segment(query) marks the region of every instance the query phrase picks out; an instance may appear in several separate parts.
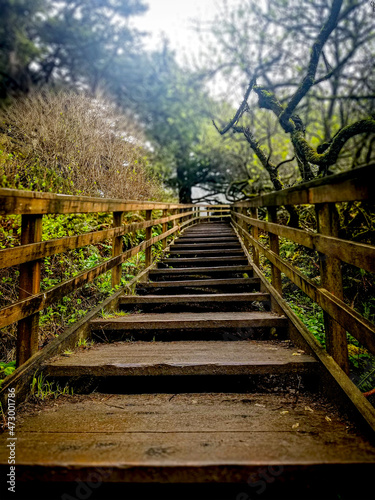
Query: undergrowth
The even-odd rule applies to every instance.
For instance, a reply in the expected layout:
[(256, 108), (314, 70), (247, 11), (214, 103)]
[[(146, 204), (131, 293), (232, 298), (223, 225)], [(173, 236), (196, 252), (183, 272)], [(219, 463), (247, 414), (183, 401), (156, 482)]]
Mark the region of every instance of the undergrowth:
[[(83, 317), (93, 308), (114, 292), (111, 283), (111, 271), (109, 271), (43, 310), (40, 315), (39, 326), (39, 348), (43, 347), (50, 341), (57, 337), (69, 326)], [(112, 256), (112, 242), (108, 240), (100, 243), (49, 257), (44, 258), (41, 267), (41, 291), (49, 290), (60, 283), (104, 262)], [(43, 217), (43, 241), (110, 228), (112, 224), (112, 214), (92, 214), (52, 215)], [(0, 361), (0, 381), (14, 370), (16, 335), (16, 326), (12, 325), (0, 330)], [(18, 300), (18, 287), (19, 269), (15, 267), (0, 270), (0, 307), (4, 307)], [(20, 217), (12, 216), (0, 219), (0, 248), (14, 247), (20, 244)], [(145, 267), (145, 252), (141, 251), (122, 265), (121, 286), (125, 286)], [(124, 251), (140, 244), (145, 238), (145, 230), (123, 235), (123, 247)], [(127, 213), (124, 219), (125, 224), (144, 221), (145, 213)], [(162, 242), (158, 242), (152, 247), (153, 259), (157, 258), (162, 251)], [(162, 233), (162, 225), (152, 227), (152, 238)], [(155, 210), (153, 214), (154, 218), (161, 218), (162, 211)]]
[[(344, 301), (371, 322), (375, 324), (375, 281), (372, 273), (342, 262)], [(342, 238), (367, 244), (375, 245), (375, 210), (373, 204), (367, 203), (354, 202), (338, 205), (341, 228), (339, 236)], [(321, 344), (325, 348), (325, 336), (323, 310), (287, 278), (282, 273), (283, 293), (285, 298), (295, 313)], [(350, 370), (350, 376), (352, 380), (363, 393), (375, 388), (375, 357), (351, 335), (347, 333)], [(312, 281), (316, 286), (320, 286), (319, 256), (318, 252), (304, 247), (284, 238), (279, 238), (280, 248), (280, 256), (294, 266), (303, 275)], [(299, 211), (300, 217), (300, 227), (310, 231), (316, 231), (313, 207), (302, 206)], [(260, 259), (261, 267), (267, 279), (271, 282), (271, 272), (268, 260), (261, 255)], [(261, 243), (267, 246), (268, 242), (268, 235), (260, 230), (259, 238)], [(260, 213), (260, 218), (265, 218), (265, 213)]]

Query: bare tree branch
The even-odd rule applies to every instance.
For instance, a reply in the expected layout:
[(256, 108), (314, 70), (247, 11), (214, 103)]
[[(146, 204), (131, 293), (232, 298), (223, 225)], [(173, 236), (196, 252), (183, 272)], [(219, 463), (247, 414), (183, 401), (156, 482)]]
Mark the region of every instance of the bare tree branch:
[(327, 21), (324, 24), (311, 50), (310, 62), (308, 66), (307, 73), (302, 82), (279, 118), (280, 124), (286, 132), (293, 132), (294, 127), (292, 123), (290, 123), (290, 119), (295, 109), (314, 83), (316, 71), (323, 46), (328, 39), (330, 35), (337, 25), (340, 11), (342, 4), (342, 0), (334, 0), (332, 6), (330, 14)]

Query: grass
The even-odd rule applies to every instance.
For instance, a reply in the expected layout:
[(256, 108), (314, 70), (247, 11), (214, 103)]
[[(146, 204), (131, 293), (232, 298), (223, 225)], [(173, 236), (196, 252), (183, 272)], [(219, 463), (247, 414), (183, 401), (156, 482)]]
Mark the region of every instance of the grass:
[(52, 398), (55, 399), (63, 395), (73, 395), (73, 389), (66, 385), (62, 389), (57, 383), (46, 380), (46, 379), (42, 373), (38, 377), (34, 376), (30, 388), (30, 394), (34, 397), (40, 400), (44, 400), (48, 398)]

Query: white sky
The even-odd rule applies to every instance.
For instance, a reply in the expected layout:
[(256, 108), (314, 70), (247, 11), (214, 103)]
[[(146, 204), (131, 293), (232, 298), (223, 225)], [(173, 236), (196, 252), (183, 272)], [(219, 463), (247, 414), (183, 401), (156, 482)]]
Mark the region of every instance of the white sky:
[(189, 56), (198, 54), (199, 50), (199, 44), (192, 28), (191, 18), (198, 18), (207, 20), (213, 17), (218, 5), (221, 5), (221, 0), (145, 0), (150, 9), (143, 15), (132, 18), (134, 26), (142, 31), (149, 31), (152, 35), (151, 39), (147, 42), (146, 46), (151, 48), (160, 38), (160, 36), (163, 32), (170, 41), (170, 48), (175, 51), (180, 63), (184, 53)]

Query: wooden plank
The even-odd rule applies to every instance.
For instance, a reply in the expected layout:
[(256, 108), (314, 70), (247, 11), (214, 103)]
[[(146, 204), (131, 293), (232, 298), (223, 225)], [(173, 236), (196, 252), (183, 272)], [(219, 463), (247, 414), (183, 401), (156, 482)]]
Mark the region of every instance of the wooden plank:
[(91, 197), (56, 194), (17, 190), (2, 188), (0, 190), (0, 215), (15, 214), (45, 214), (68, 213), (105, 212), (127, 211), (167, 209), (182, 207), (191, 208), (196, 206), (193, 204), (180, 204), (157, 202), (144, 202), (115, 199), (107, 199)]
[[(39, 341), (39, 313), (36, 311), (32, 314), (18, 322), (17, 329), (16, 358), (16, 363), (17, 367), (21, 365), (37, 352)], [(35, 260), (27, 264), (20, 265), (19, 286), (19, 300), (21, 301), (39, 293), (40, 289), (41, 271), (41, 260)], [(42, 215), (23, 215), (21, 225), (21, 246), (40, 241), (42, 238)]]
[(109, 344), (99, 344), (86, 352), (77, 352), (68, 357), (62, 357), (49, 362), (46, 367), (46, 375), (54, 377), (65, 376), (81, 376), (85, 375), (96, 376), (153, 376), (170, 375), (174, 376), (207, 375), (247, 375), (260, 374), (301, 373), (315, 369), (317, 364), (314, 358), (308, 355), (293, 356), (295, 350), (265, 341), (230, 341), (226, 342), (208, 341), (191, 341), (159, 342), (132, 342)]
[[(281, 273), (279, 269), (271, 263), (271, 278), (272, 284), (277, 291), (282, 295), (282, 290)], [(271, 251), (277, 255), (279, 255), (279, 241), (278, 236), (272, 233), (269, 233), (269, 247)], [(277, 223), (277, 207), (270, 206), (272, 207), (267, 207), (268, 214), (268, 218), (271, 223)]]
[(196, 275), (200, 273), (205, 273), (209, 272), (222, 273), (228, 272), (235, 273), (248, 273), (252, 271), (252, 266), (245, 265), (243, 266), (220, 266), (212, 267), (208, 266), (202, 267), (195, 267), (194, 269), (188, 268), (171, 268), (153, 269), (150, 274), (154, 276), (158, 276), (178, 274), (192, 274)]
[[(254, 244), (252, 247), (252, 256), (254, 264), (259, 267), (259, 252), (256, 246)], [(253, 238), (253, 239), (258, 240), (258, 235), (259, 237), (258, 231), (258, 227), (253, 224), (252, 223), (251, 230), (251, 234)], [(251, 207), (250, 210), (251, 218), (257, 220), (258, 218), (258, 209), (255, 207)]]
[[(167, 231), (168, 229), (167, 224), (168, 226), (168, 221), (166, 221), (162, 223), (162, 233), (168, 232)], [(167, 238), (164, 238), (162, 241), (162, 247), (164, 250), (167, 246)], [(163, 211), (163, 219), (167, 218), (168, 216), (168, 212), (165, 208)], [(194, 214), (194, 211), (193, 212)]]
[(190, 256), (188, 255), (206, 256), (229, 255), (233, 256), (238, 255), (243, 255), (242, 249), (193, 249), (187, 249), (189, 250), (181, 249), (175, 249), (173, 245), (168, 254), (172, 256), (177, 255), (185, 255)]
[[(345, 262), (371, 272), (375, 272), (375, 247), (373, 246), (350, 241), (335, 237), (314, 233), (299, 229), (292, 228), (281, 225), (259, 220), (255, 218), (246, 217), (246, 221), (254, 228), (258, 228), (263, 230), (291, 240), (297, 243), (330, 256), (336, 257)], [(245, 218), (241, 213), (233, 212), (236, 218)]]
[(252, 311), (250, 312), (209, 312), (193, 313), (189, 312), (179, 313), (169, 313), (131, 314), (127, 316), (121, 316), (110, 318), (93, 320), (91, 324), (94, 330), (138, 330), (136, 331), (175, 329), (206, 329), (264, 327), (285, 327), (287, 324), (286, 318), (278, 316), (272, 313)]
[[(111, 280), (112, 288), (114, 288), (119, 285), (121, 281), (122, 271), (122, 264), (119, 265), (112, 268), (112, 276)], [(121, 254), (123, 249), (123, 245), (122, 236), (118, 236), (113, 238), (112, 249), (112, 257), (115, 257)], [(114, 212), (113, 217), (113, 228), (121, 227), (123, 223), (123, 218), (124, 212)]]
[[(276, 300), (288, 319), (293, 330), (293, 342), (298, 344), (302, 343), (301, 347), (314, 355), (321, 365), (321, 370), (326, 382), (321, 385), (322, 392), (338, 403), (345, 412), (349, 411), (357, 423), (361, 424), (362, 428), (373, 442), (375, 442), (375, 410), (373, 406), (363, 395), (360, 391), (322, 346), (314, 336), (296, 315), (287, 302), (272, 286), (263, 275), (261, 270), (256, 265), (253, 270), (262, 283), (262, 287)], [(298, 338), (295, 333), (300, 337)]]
[(0, 250), (0, 269), (17, 265), (71, 250), (89, 245), (98, 243), (110, 238), (116, 238), (129, 233), (144, 229), (148, 227), (166, 223), (166, 222), (180, 218), (182, 214), (179, 214), (169, 217), (125, 225), (121, 227), (114, 228), (101, 231), (92, 232), (77, 236), (67, 237), (31, 244)]
[(371, 353), (375, 354), (375, 326), (361, 315), (348, 306), (341, 300), (337, 298), (325, 289), (317, 287), (313, 282), (304, 276), (295, 268), (275, 254), (270, 251), (257, 241), (252, 240), (253, 244), (257, 246), (260, 252), (275, 265), (295, 284), (325, 311), (364, 345)]
[[(149, 245), (145, 250), (145, 266), (148, 267), (151, 265), (152, 259), (152, 245)], [(145, 237), (146, 241), (150, 240), (152, 236), (152, 231), (151, 227), (147, 227), (149, 228), (146, 228), (146, 232)], [(147, 221), (151, 221), (152, 219), (152, 210), (146, 210), (146, 215), (145, 220)]]
[(152, 238), (129, 250), (116, 257), (110, 259), (105, 262), (66, 281), (44, 292), (1, 309), (0, 310), (0, 328), (6, 326), (29, 316), (42, 310), (76, 289), (92, 281), (100, 275), (110, 270), (115, 266), (119, 265), (149, 246), (155, 243), (167, 235), (172, 234), (178, 230), (178, 226), (165, 233)]
[(178, 281), (172, 281), (144, 283), (142, 286), (146, 288), (157, 288), (180, 287), (194, 287), (217, 286), (236, 285), (240, 286), (247, 285), (255, 285), (259, 283), (259, 279), (249, 278), (233, 278), (229, 279), (201, 279)]
[(79, 339), (87, 338), (90, 334), (90, 330), (89, 321), (94, 318), (103, 311), (108, 313), (117, 307), (119, 297), (125, 292), (122, 288), (114, 294), (107, 298), (100, 304), (95, 307), (76, 323), (68, 328), (56, 338), (52, 340), (41, 350), (36, 353), (4, 380), (0, 392), (0, 401), (3, 408), (6, 408), (9, 389), (15, 389), (17, 401), (18, 404), (25, 400), (30, 394), (30, 387), (32, 380), (40, 374), (44, 363), (52, 357), (68, 349), (72, 349), (76, 346)]
[[(224, 258), (220, 257), (188, 258), (171, 258), (166, 258), (160, 261), (161, 262), (167, 264), (187, 264), (206, 263), (208, 264), (217, 262), (222, 263)], [(225, 258), (225, 262), (241, 262), (246, 260), (245, 257), (227, 256)]]
[(365, 167), (354, 169), (343, 173), (330, 176), (320, 179), (316, 179), (309, 182), (300, 184), (294, 187), (274, 192), (256, 197), (249, 201), (236, 202), (233, 207), (255, 207), (272, 206), (304, 204), (327, 203), (350, 201), (359, 201), (375, 198), (375, 170), (373, 164)]
[[(335, 360), (345, 373), (349, 374), (349, 363), (346, 330), (325, 312), (324, 313), (325, 334), (327, 351)], [(343, 301), (343, 290), (341, 264), (340, 260), (331, 256), (327, 256), (319, 253), (321, 285), (336, 297)], [(322, 234), (336, 237), (339, 232), (339, 218), (335, 204), (316, 204), (316, 209), (318, 232)]]
[[(17, 455), (18, 492), (24, 482), (27, 492), (39, 492), (38, 498), (83, 498), (86, 491), (108, 491), (104, 483), (111, 482), (120, 484), (115, 491), (111, 487), (107, 498), (122, 498), (121, 491), (134, 491), (128, 498), (147, 498), (142, 489), (146, 482), (156, 498), (181, 498), (181, 487), (185, 498), (234, 498), (239, 497), (238, 491), (252, 492), (267, 484), (263, 479), (285, 482), (287, 486), (294, 485), (298, 476), (300, 498), (318, 498), (322, 482), (340, 484), (347, 493), (347, 477), (356, 495), (347, 498), (369, 499), (368, 493), (373, 470), (374, 449), (363, 436), (348, 432), (346, 422), (340, 415), (333, 414), (326, 404), (317, 404), (310, 395), (300, 394), (297, 404), (295, 395), (281, 394), (227, 394), (188, 394), (112, 395), (107, 401), (101, 394), (93, 394), (89, 400), (75, 397), (59, 401), (58, 407), (43, 406), (43, 411), (34, 411), (19, 423), (18, 432), (22, 445), (18, 444)], [(5, 432), (0, 447), (1, 472), (5, 474), (9, 472)], [(58, 481), (55, 495), (44, 495), (40, 490), (42, 484), (45, 492), (49, 481)], [(159, 483), (167, 483), (168, 487), (177, 487), (160, 495)], [(192, 497), (188, 483), (197, 483), (198, 489)], [(224, 483), (236, 483), (230, 495), (225, 488)], [(216, 495), (206, 489), (207, 484), (215, 487)], [(292, 429), (297, 421), (300, 430)], [(326, 416), (333, 417), (328, 425)], [(357, 481), (363, 473), (364, 481)], [(314, 411), (305, 411), (306, 406)], [(62, 429), (61, 422), (67, 422)]]
[(228, 302), (243, 302), (262, 301), (266, 301), (270, 298), (268, 293), (261, 293), (253, 292), (251, 293), (230, 293), (222, 294), (218, 293), (212, 294), (188, 295), (184, 294), (174, 295), (158, 295), (136, 296), (124, 296), (119, 299), (119, 304), (125, 305), (138, 304), (156, 304), (160, 303), (163, 304), (167, 303), (170, 304), (181, 303), (185, 304), (190, 303), (208, 303), (213, 302), (217, 303)]

